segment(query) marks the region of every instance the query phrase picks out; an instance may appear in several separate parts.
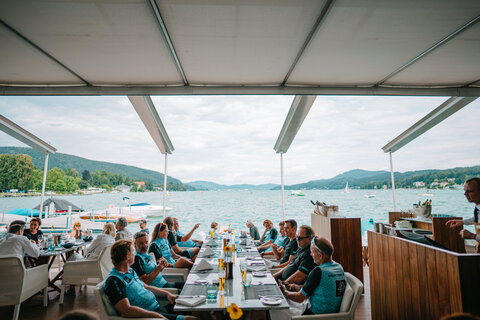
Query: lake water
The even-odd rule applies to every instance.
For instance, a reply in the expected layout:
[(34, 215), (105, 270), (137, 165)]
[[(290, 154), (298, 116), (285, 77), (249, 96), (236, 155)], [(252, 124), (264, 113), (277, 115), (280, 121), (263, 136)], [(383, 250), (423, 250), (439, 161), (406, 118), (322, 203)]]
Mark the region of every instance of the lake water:
[[(171, 192), (167, 197), (167, 206), (172, 208), (169, 215), (178, 217), (182, 231), (187, 232), (196, 222), (201, 223), (200, 228), (196, 231), (208, 233), (210, 222), (215, 221), (222, 225), (232, 224), (232, 228), (245, 229), (245, 221), (250, 218), (262, 233), (263, 231), (262, 221), (266, 218), (271, 219), (276, 224), (282, 220), (281, 199), (281, 191), (236, 191), (215, 191)], [(368, 221), (372, 219), (376, 222), (388, 222), (388, 211), (393, 211), (392, 190), (351, 190), (349, 194), (344, 194), (342, 190), (306, 190), (303, 196), (290, 196), (290, 191), (285, 191), (285, 218), (293, 218), (300, 224), (310, 224), (310, 213), (314, 210), (309, 200), (324, 202), (330, 205), (334, 204), (339, 206), (339, 213), (345, 216), (362, 218), (362, 230), (371, 229), (374, 225)], [(69, 201), (86, 210), (97, 209), (105, 209), (109, 204), (125, 206), (122, 198), (128, 195), (131, 203), (146, 202), (162, 206), (163, 196), (162, 192), (147, 192), (145, 193), (115, 193), (75, 196), (61, 196)], [(432, 190), (432, 214), (448, 214), (470, 218), (473, 214), (473, 204), (467, 202), (463, 194), (463, 190)], [(18, 197), (14, 198), (0, 198), (0, 212), (5, 212), (17, 208), (32, 208), (40, 203), (40, 197)], [(412, 208), (412, 204), (425, 201), (426, 197), (419, 196), (420, 190), (397, 190), (397, 210), (407, 210)], [(154, 226), (162, 218), (148, 218), (148, 226), (152, 231)], [(133, 233), (139, 230), (138, 224), (133, 224), (128, 227)], [(365, 198), (366, 193), (375, 194), (376, 198)]]

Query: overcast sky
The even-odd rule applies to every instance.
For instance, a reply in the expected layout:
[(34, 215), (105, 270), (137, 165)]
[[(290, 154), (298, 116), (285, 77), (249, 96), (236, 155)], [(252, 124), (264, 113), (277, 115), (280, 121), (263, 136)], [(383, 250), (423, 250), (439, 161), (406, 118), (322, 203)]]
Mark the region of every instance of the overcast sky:
[[(294, 96), (176, 96), (172, 97), (152, 97), (156, 107), (175, 149), (168, 162), (168, 174), (185, 182), (205, 180), (223, 184), (241, 184), (280, 183), (280, 160), (273, 148)], [(351, 169), (390, 170), (388, 157), (380, 148), (448, 98), (402, 97), (342, 97), (324, 96), (317, 98), (304, 123), (284, 158), (285, 184), (293, 184), (331, 177)], [(103, 97), (0, 97), (0, 113), (58, 149), (58, 151), (90, 159), (131, 165), (164, 172), (164, 159), (127, 98), (119, 96)], [(439, 169), (480, 164), (480, 101), (476, 100), (393, 155), (395, 172), (434, 168)], [(1, 131), (0, 146), (26, 146)]]

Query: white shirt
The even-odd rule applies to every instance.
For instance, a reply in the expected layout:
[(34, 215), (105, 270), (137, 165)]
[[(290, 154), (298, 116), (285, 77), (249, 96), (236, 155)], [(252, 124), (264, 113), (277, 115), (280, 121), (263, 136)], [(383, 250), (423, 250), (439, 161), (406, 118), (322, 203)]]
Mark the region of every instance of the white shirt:
[(22, 257), (26, 254), (30, 256), (35, 258), (39, 256), (40, 252), (39, 248), (24, 236), (10, 233), (8, 233), (4, 238), (0, 240), (0, 255), (18, 255)]
[[(464, 224), (467, 225), (473, 225), (474, 221), (474, 217), (470, 217), (472, 218), (464, 219), (463, 220)], [(479, 211), (480, 213), (480, 204), (476, 204), (476, 206), (475, 206)], [(480, 217), (479, 218), (480, 220)]]
[(90, 260), (94, 260), (98, 258), (103, 248), (114, 244), (115, 240), (115, 238), (107, 234), (99, 234), (88, 247), (85, 253), (85, 258)]

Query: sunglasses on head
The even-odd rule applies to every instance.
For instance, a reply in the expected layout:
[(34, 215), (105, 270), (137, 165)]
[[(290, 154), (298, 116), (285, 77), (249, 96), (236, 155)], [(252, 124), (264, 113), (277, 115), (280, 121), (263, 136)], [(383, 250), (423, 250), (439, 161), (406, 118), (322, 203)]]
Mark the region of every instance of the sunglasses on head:
[(161, 231), (165, 230), (166, 226), (166, 224), (162, 223), (161, 224), (159, 230)]

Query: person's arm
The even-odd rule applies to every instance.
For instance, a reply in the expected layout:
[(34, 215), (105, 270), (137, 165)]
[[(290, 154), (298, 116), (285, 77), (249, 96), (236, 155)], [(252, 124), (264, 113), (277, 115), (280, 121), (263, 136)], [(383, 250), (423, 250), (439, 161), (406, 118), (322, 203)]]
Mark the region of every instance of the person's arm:
[(263, 250), (267, 249), (272, 245), (273, 241), (271, 240), (268, 241), (257, 247), (258, 250)]
[(196, 223), (192, 229), (191, 229), (189, 233), (183, 236), (182, 235), (181, 242), (185, 242), (190, 239), (190, 238), (193, 234), (195, 230), (199, 227), (200, 224), (198, 222), (197, 225)]
[(266, 233), (270, 230), (266, 229), (265, 230), (261, 237), (260, 238), (260, 242), (263, 242), (265, 239), (264, 240)]
[(119, 312), (122, 317), (131, 318), (141, 318), (139, 317), (148, 318), (153, 318), (168, 319), (166, 318), (160, 314), (155, 312), (146, 310), (142, 308), (130, 305), (128, 298), (124, 298), (118, 302), (114, 305), (115, 309)]
[(168, 262), (162, 257), (158, 262), (157, 266), (153, 271), (148, 274), (145, 273), (144, 270), (136, 270), (140, 268), (134, 268), (135, 264), (131, 266), (135, 271), (139, 277), (145, 284), (150, 285), (156, 278), (160, 273), (168, 264)]
[(163, 256), (157, 244), (155, 243), (151, 243), (148, 252), (150, 253), (154, 253), (155, 257), (155, 258), (158, 262)]
[(145, 288), (153, 293), (157, 295), (165, 296), (168, 299), (169, 303), (174, 304), (174, 303), (178, 296), (176, 295), (174, 295), (167, 291), (153, 286), (145, 285)]
[(33, 243), (25, 237), (22, 236), (21, 238), (23, 243), (23, 247), (26, 253), (30, 256), (36, 258), (40, 255), (40, 251), (38, 247)]
[(87, 248), (84, 256), (87, 257), (96, 250), (99, 246), (101, 242), (100, 238), (98, 235), (93, 241)]
[(177, 255), (173, 249), (170, 250), (172, 258), (175, 259), (179, 259), (182, 257), (180, 256), (178, 254)]
[(283, 273), (285, 269), (284, 267), (278, 271), (274, 274), (273, 273), (273, 277), (277, 280), (280, 279), (283, 274)]
[(298, 267), (298, 270), (285, 281), (287, 283), (303, 284), (307, 278), (307, 277), (316, 266), (314, 262), (312, 257), (309, 254), (308, 256), (304, 256)]
[(284, 248), (277, 246), (279, 245), (273, 244), (272, 246), (272, 250), (273, 254), (277, 260), (279, 260), (284, 257), (282, 256), (286, 253), (285, 252)]
[(307, 278), (307, 274), (301, 271), (296, 271), (295, 273), (291, 275), (288, 279), (285, 280), (285, 283), (289, 284), (290, 283), (296, 284), (300, 284), (304, 283)]
[(286, 262), (273, 267), (274, 268), (283, 268), (287, 266), (290, 262), (293, 259), (294, 255), (290, 255), (288, 261), (286, 261)]

